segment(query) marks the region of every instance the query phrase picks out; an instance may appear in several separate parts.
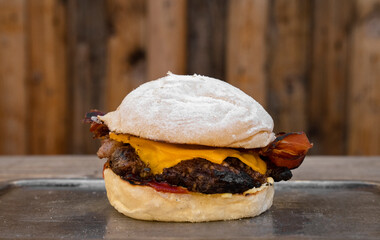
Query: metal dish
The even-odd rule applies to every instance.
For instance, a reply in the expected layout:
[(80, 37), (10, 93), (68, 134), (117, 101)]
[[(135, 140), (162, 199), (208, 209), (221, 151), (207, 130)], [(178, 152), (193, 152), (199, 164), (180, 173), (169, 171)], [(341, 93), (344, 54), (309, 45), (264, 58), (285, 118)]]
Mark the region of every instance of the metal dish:
[(103, 179), (36, 179), (14, 181), (0, 185), (0, 239), (41, 239), (45, 238), (54, 239), (60, 238), (71, 239), (209, 239), (302, 239), (306, 238), (339, 239), (380, 239), (380, 184), (371, 182), (343, 181), (292, 181), (275, 184), (276, 191), (273, 207), (259, 217), (232, 221), (225, 221), (202, 223), (171, 223), (142, 221), (131, 219), (120, 214), (110, 206), (107, 200)]

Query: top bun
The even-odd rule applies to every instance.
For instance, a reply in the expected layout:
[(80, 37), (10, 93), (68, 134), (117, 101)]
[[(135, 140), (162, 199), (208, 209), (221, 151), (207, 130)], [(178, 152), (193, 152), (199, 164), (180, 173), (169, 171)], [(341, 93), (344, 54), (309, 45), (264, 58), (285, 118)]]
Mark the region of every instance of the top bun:
[(260, 104), (239, 89), (223, 81), (208, 77), (197, 75), (176, 75), (169, 72), (167, 76), (154, 81), (148, 82), (140, 86), (127, 95), (116, 110), (98, 118), (104, 122), (112, 132), (133, 135), (152, 140), (183, 144), (193, 144), (217, 147), (250, 148), (266, 147), (275, 137), (273, 132), (273, 120)]

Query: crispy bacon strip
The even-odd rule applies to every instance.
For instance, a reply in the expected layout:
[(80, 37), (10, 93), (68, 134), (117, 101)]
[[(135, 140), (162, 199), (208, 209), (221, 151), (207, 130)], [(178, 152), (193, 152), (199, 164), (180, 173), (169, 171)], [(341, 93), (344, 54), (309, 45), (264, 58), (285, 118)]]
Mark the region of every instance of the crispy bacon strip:
[(274, 164), (278, 167), (285, 167), (289, 169), (294, 169), (301, 165), (308, 151), (313, 145), (309, 141), (305, 133), (303, 132), (293, 132), (291, 133), (282, 133), (278, 134), (276, 139), (266, 147), (260, 150), (260, 154), (270, 160)]
[(94, 109), (87, 113), (86, 114), (84, 120), (85, 123), (89, 123), (91, 124), (90, 129), (90, 133), (91, 131), (94, 135), (94, 138), (102, 138), (107, 135), (108, 135), (109, 131), (108, 127), (104, 124), (98, 121), (94, 121), (93, 118), (94, 117), (101, 115), (101, 116), (105, 114), (104, 113), (98, 110)]
[(87, 112), (85, 116), (84, 121), (86, 123), (90, 123), (95, 122), (92, 119), (92, 117), (96, 117), (100, 115), (101, 116), (105, 115), (106, 114), (96, 109), (92, 109), (92, 110), (89, 111), (91, 112)]
[(108, 135), (109, 134), (109, 130), (107, 126), (105, 124), (101, 124), (94, 122), (92, 122), (90, 128), (90, 133), (91, 131), (94, 135), (94, 138), (103, 138), (103, 137)]
[(147, 185), (153, 188), (157, 191), (162, 192), (176, 193), (181, 194), (185, 194), (190, 192), (185, 188), (181, 187), (172, 186), (166, 183), (160, 183), (152, 181), (151, 182), (147, 182), (146, 186)]

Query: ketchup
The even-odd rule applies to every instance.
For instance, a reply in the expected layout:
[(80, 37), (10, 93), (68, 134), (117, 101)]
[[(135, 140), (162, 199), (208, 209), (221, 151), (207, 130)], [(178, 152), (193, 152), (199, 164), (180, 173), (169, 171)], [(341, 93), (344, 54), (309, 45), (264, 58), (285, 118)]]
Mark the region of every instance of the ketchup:
[(163, 192), (173, 193), (184, 194), (188, 193), (190, 192), (186, 189), (181, 187), (172, 186), (166, 183), (151, 182), (147, 182), (147, 184), (146, 185), (151, 187), (155, 189), (156, 191)]
[[(186, 189), (182, 187), (172, 186), (167, 183), (159, 183), (154, 181), (150, 181), (148, 182), (144, 182), (140, 185), (143, 185), (151, 187), (155, 189), (156, 191), (161, 192), (185, 194), (190, 192)], [(108, 161), (104, 164), (103, 169), (103, 180), (104, 178), (104, 170), (107, 168), (109, 168), (109, 164)]]

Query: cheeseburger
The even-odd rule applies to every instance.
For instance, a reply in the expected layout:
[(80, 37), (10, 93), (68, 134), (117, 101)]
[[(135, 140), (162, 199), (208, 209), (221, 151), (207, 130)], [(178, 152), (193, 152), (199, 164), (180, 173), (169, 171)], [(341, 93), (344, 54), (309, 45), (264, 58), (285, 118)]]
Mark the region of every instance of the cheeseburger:
[(259, 215), (271, 207), (274, 194), (274, 181), (289, 180), (292, 176), (291, 169), (297, 168), (302, 162), (308, 150), (312, 146), (303, 132), (273, 134), (273, 120), (260, 104), (240, 90), (223, 81), (199, 75), (188, 76), (169, 74), (165, 77), (145, 83), (127, 95), (117, 109), (104, 115), (96, 109), (87, 114), (86, 120), (91, 123), (91, 130), (96, 138), (101, 138), (102, 144), (96, 155), (106, 160), (103, 172), (108, 199), (112, 206), (125, 215), (137, 219), (163, 221), (193, 222), (237, 219)]

